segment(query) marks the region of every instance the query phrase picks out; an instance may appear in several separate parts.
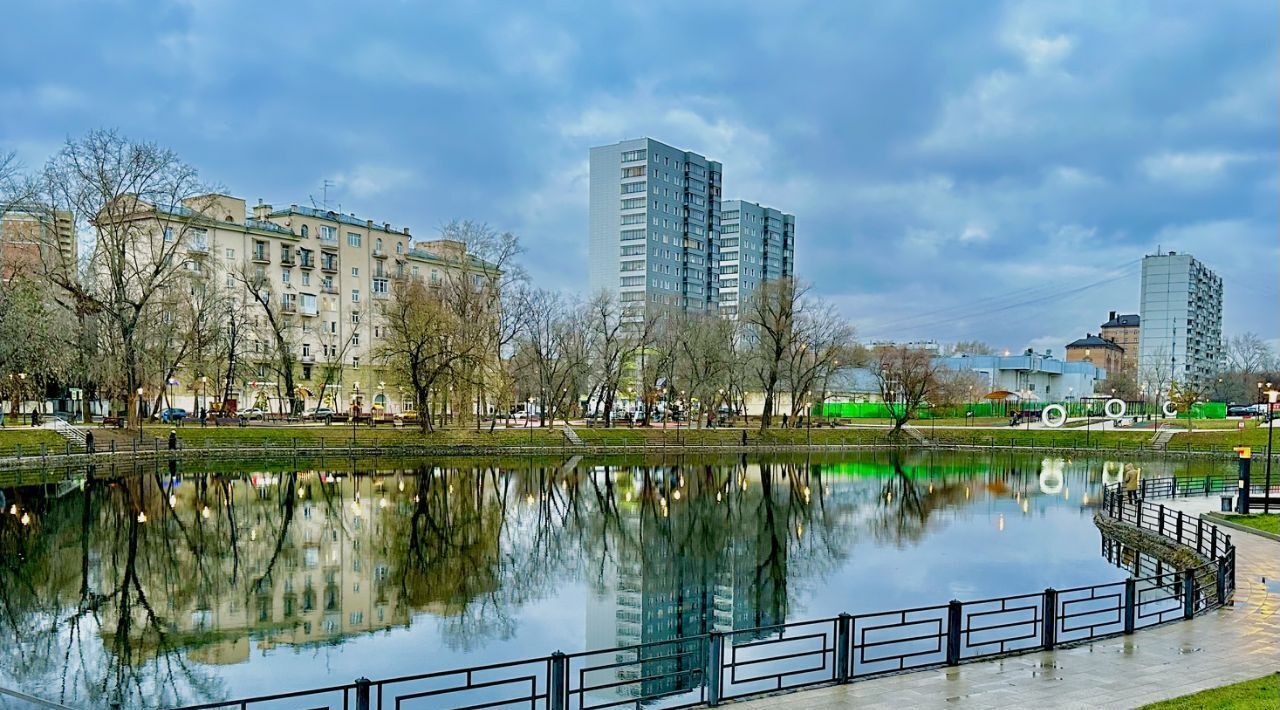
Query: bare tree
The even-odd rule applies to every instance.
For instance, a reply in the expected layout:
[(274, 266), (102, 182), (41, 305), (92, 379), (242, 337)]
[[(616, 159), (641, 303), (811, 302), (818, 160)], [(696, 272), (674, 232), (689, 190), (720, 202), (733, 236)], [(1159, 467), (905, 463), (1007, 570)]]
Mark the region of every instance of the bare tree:
[(800, 304), (796, 320), (796, 335), (786, 355), (786, 381), (790, 389), (791, 413), (793, 417), (801, 414), (818, 386), (823, 386), (842, 361), (847, 365), (854, 361), (856, 346), (853, 327), (831, 304), (805, 299)]
[(760, 427), (762, 431), (768, 428), (775, 411), (777, 394), (784, 375), (784, 360), (795, 345), (797, 306), (808, 289), (787, 278), (761, 283), (743, 313), (746, 332), (752, 346), (751, 369), (756, 385), (764, 392), (764, 400)]
[(937, 389), (939, 368), (928, 351), (900, 346), (882, 346), (873, 348), (870, 365), (877, 380), (881, 396), (894, 422), (892, 433), (898, 433), (916, 413), (922, 404), (928, 401)]
[(119, 347), (105, 355), (117, 360), (115, 393), (123, 398), (128, 419), (137, 424), (136, 392), (145, 382), (141, 352), (159, 295), (165, 293), (183, 267), (193, 227), (190, 220), (174, 218), (185, 207), (200, 212), (200, 198), (215, 192), (199, 180), (197, 171), (170, 150), (151, 143), (134, 142), (111, 130), (97, 130), (78, 140), (71, 140), (48, 162), (42, 177), (42, 203), (50, 207), (50, 215), (69, 210), (81, 226), (92, 229), (97, 237), (87, 257), (86, 277), (82, 279), (71, 269), (49, 269), (49, 276), (74, 304), (74, 311), (101, 314), (112, 331), (108, 340)]
[[(298, 400), (295, 376), (298, 359), (297, 324), (291, 313), (297, 308), (292, 299), (297, 297), (290, 293), (275, 294), (272, 282), (260, 267), (254, 267), (246, 261), (240, 264), (232, 273), (233, 279), (244, 286), (260, 317), (257, 321), (256, 336), (258, 341), (266, 346), (268, 356), (264, 360), (277, 379), (277, 392), (282, 414), (290, 415), (298, 413)], [(279, 384), (283, 379), (283, 388)]]

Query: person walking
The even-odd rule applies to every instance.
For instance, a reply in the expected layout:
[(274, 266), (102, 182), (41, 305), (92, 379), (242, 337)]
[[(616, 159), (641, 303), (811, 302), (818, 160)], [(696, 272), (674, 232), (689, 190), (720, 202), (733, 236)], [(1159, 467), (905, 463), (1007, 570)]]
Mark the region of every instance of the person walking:
[(1133, 503), (1137, 503), (1140, 484), (1140, 469), (1136, 468), (1132, 463), (1126, 463), (1123, 474), (1123, 483), (1128, 502)]

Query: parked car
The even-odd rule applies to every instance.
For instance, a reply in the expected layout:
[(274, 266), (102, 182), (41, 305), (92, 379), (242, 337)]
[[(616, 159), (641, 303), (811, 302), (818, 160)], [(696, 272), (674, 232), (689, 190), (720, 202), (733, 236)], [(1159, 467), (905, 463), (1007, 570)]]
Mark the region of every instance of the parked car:
[(1227, 408), (1227, 416), (1252, 416), (1257, 413), (1252, 405), (1229, 405)]
[(334, 409), (327, 407), (315, 407), (303, 413), (302, 418), (305, 419), (324, 419), (335, 416), (336, 413)]
[(180, 422), (189, 416), (187, 410), (180, 408), (167, 408), (159, 411), (158, 418), (165, 423)]
[(241, 419), (252, 420), (260, 420), (265, 418), (266, 412), (259, 408), (254, 407), (239, 412), (238, 415)]

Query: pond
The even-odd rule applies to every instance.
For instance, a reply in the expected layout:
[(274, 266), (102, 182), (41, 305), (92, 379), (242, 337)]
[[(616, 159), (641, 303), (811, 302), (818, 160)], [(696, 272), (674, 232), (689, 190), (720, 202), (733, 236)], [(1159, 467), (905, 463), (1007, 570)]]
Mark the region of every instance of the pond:
[[(11, 641), (0, 659), (0, 685), (78, 706), (154, 707), (201, 702), (546, 655), (676, 639), (709, 632), (1019, 593), (1123, 579), (1091, 519), (1103, 484), (1118, 481), (1121, 462), (1022, 455), (877, 452), (828, 457), (511, 460), (458, 459), (336, 464), (305, 470), (276, 465), (171, 463), (141, 472), (51, 474), (48, 485), (3, 488), (6, 514), (0, 515), (0, 626)], [(1138, 460), (1146, 475), (1230, 475), (1230, 464)]]

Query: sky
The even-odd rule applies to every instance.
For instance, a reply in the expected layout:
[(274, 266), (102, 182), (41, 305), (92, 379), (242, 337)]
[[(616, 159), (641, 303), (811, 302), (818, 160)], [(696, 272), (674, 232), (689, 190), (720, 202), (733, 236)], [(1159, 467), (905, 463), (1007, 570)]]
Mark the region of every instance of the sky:
[(983, 340), (1000, 349), (1054, 349), (1097, 329), (1110, 311), (1137, 312), (1141, 257), (1160, 249), (1192, 253), (1224, 278), (1224, 331), (1280, 339), (1280, 154), (1280, 5), (1267, 1), (1159, 2), (714, 2), (329, 2), (9, 0), (0, 62), (0, 151), (14, 150), (28, 167), (39, 167), (64, 141), (103, 126), (172, 148), (221, 189), (254, 203), (327, 205), (430, 238), (448, 219), (476, 219), (521, 236), (526, 267), (539, 286), (581, 293), (587, 288), (588, 148), (645, 135), (723, 162), (725, 199), (748, 199), (797, 215), (796, 275), (847, 315), (865, 339)]

